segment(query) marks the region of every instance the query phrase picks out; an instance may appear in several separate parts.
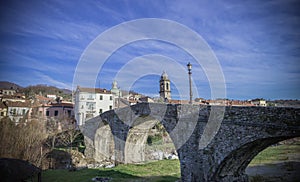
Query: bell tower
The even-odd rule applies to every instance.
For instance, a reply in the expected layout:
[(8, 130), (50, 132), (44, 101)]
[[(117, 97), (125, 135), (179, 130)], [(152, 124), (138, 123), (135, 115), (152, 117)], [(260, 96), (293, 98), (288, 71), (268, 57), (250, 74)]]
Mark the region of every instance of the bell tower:
[(162, 72), (164, 73), (162, 74), (159, 82), (160, 86), (160, 92), (159, 90), (160, 96), (161, 98), (165, 100), (171, 100), (171, 95), (170, 80), (168, 78), (168, 74), (167, 76), (166, 72)]

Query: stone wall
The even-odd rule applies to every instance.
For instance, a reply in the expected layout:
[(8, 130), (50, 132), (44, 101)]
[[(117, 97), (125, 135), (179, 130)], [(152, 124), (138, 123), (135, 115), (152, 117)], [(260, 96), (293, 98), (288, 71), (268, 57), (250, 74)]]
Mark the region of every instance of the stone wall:
[(158, 120), (163, 125), (173, 141), (178, 154), (181, 165), (181, 176), (183, 181), (247, 181), (247, 177), (245, 174), (245, 169), (249, 163), (260, 151), (273, 144), (286, 139), (300, 136), (300, 109), (294, 108), (262, 107), (232, 107), (210, 106), (188, 105), (177, 105), (155, 104), (142, 103), (129, 107), (103, 113), (101, 116), (88, 121), (82, 129), (84, 134), (87, 147), (86, 155), (94, 158), (97, 160), (115, 160), (115, 163), (130, 163), (143, 161), (145, 158), (144, 154), (146, 141), (149, 131)]

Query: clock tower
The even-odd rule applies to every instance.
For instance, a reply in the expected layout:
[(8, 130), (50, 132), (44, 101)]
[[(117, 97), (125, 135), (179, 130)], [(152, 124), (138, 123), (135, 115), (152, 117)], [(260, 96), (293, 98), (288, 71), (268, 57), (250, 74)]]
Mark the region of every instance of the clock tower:
[(159, 82), (160, 86), (160, 92), (159, 90), (160, 96), (160, 97), (166, 101), (167, 100), (171, 100), (171, 95), (170, 80), (168, 78), (168, 74), (167, 76), (166, 72), (162, 72), (164, 73), (162, 74)]

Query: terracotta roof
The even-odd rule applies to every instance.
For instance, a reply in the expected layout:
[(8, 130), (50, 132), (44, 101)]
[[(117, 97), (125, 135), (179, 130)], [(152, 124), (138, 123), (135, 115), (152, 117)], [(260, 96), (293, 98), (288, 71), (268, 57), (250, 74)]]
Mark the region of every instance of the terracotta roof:
[(31, 102), (30, 101), (20, 102), (14, 102), (8, 101), (4, 103), (8, 106), (6, 107), (31, 107)]
[(75, 105), (71, 103), (53, 103), (49, 106), (60, 107), (72, 107)]
[(2, 102), (0, 102), (0, 108), (7, 108), (7, 106)]
[(53, 100), (53, 99), (42, 96), (38, 95), (35, 95), (35, 98), (42, 101), (49, 101)]
[(77, 87), (77, 89), (81, 92), (96, 93), (111, 94), (111, 91), (105, 89), (97, 88), (89, 88)]
[(133, 99), (126, 100), (130, 103), (137, 103), (137, 101)]
[(16, 99), (20, 100), (24, 100), (24, 97), (20, 95), (4, 95), (3, 94), (2, 99), (15, 99), (18, 100)]
[(189, 101), (187, 100), (169, 100), (169, 103), (172, 104), (189, 104)]

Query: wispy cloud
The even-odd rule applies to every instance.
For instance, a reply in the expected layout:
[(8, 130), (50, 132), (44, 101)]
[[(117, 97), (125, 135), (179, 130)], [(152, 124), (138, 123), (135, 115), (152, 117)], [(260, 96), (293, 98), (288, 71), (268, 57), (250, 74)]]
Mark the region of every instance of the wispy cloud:
[[(193, 65), (193, 79), (201, 95), (207, 97), (211, 96), (209, 83), (213, 78), (207, 75), (208, 71), (215, 74), (215, 69), (209, 67), (209, 58), (203, 46), (193, 47), (194, 40), (186, 34), (178, 35), (179, 29), (169, 29), (169, 23), (158, 27), (145, 25), (142, 30), (148, 35), (154, 32), (163, 35), (167, 34), (164, 39), (172, 38), (173, 42), (184, 45), (197, 54), (204, 62), (199, 65), (189, 51), (166, 42), (147, 40), (126, 44), (114, 50), (119, 43), (131, 37), (138, 36), (140, 32), (134, 32), (136, 27), (129, 27), (121, 32), (116, 32), (112, 38), (100, 43), (105, 46), (93, 51), (90, 58), (114, 49), (112, 54), (106, 58), (102, 68), (94, 64), (88, 64), (82, 69), (76, 68), (77, 62), (85, 49), (97, 36), (106, 32), (109, 28), (125, 21), (141, 18), (160, 18), (169, 19), (183, 24), (199, 34), (211, 47), (218, 59), (224, 74), (228, 96), (241, 98), (268, 97), (268, 92), (272, 92), (272, 97), (283, 97), (300, 98), (299, 91), (300, 63), (299, 65), (300, 35), (299, 31), (300, 26), (299, 1), (295, 0), (283, 1), (237, 1), (233, 2), (207, 1), (172, 1), (168, 2), (156, 1), (150, 1), (145, 4), (139, 1), (126, 1), (117, 3), (108, 1), (71, 2), (55, 0), (53, 1), (12, 1), (0, 7), (1, 18), (0, 35), (1, 41), (0, 45), (1, 73), (2, 79), (9, 78), (18, 83), (22, 83), (25, 76), (27, 81), (22, 84), (44, 81), (64, 87), (71, 84), (74, 72), (81, 72), (83, 76), (79, 79), (88, 82), (93, 76), (94, 86), (100, 78), (102, 86), (109, 87), (115, 75), (131, 61), (144, 55), (154, 54), (163, 56), (175, 60), (177, 66), (186, 79), (186, 62), (191, 61)], [(136, 82), (135, 87), (146, 93), (154, 93), (154, 90), (149, 92), (150, 86), (143, 82)], [(172, 76), (172, 66), (167, 71), (174, 82), (179, 82), (178, 75)], [(135, 67), (145, 72), (153, 71), (140, 65), (142, 61)], [(164, 66), (156, 65), (156, 60), (152, 63), (160, 69)], [(156, 76), (161, 70), (156, 68), (155, 72)], [(2, 75), (12, 75), (6, 78)]]
[(52, 85), (58, 87), (58, 88), (62, 88), (71, 89), (71, 83), (68, 83), (62, 82), (59, 80), (57, 80), (45, 74), (38, 72), (33, 72), (33, 73), (35, 76), (36, 80), (40, 80), (38, 81), (42, 83), (47, 83), (48, 85)]

